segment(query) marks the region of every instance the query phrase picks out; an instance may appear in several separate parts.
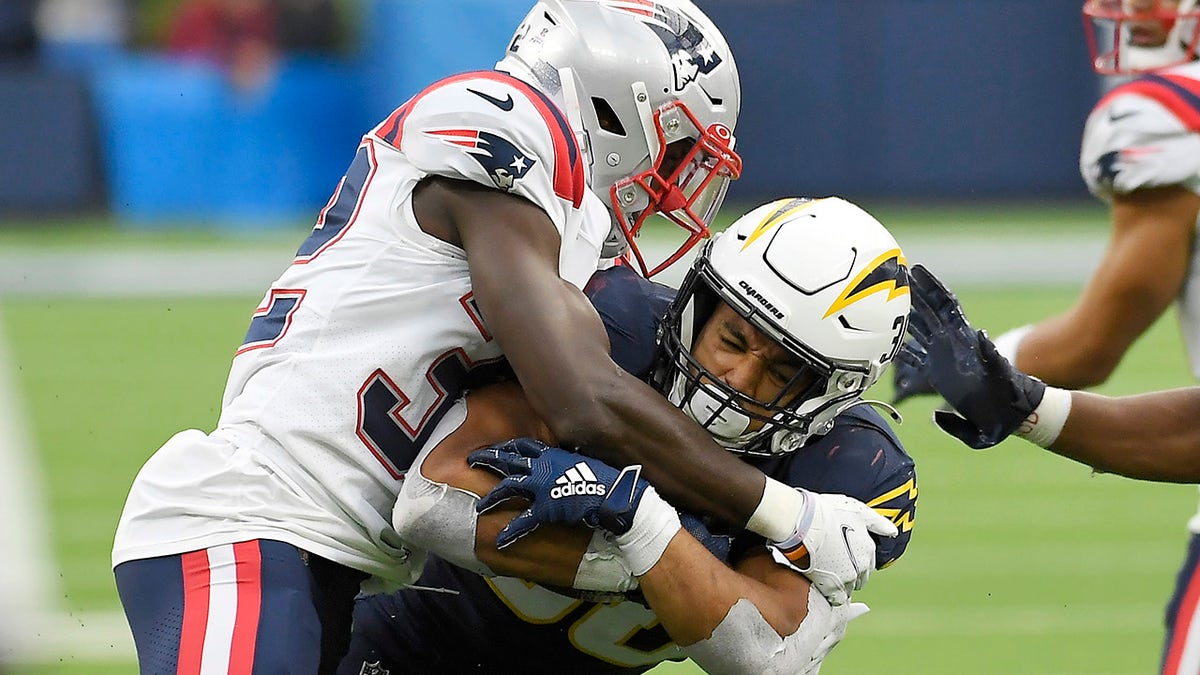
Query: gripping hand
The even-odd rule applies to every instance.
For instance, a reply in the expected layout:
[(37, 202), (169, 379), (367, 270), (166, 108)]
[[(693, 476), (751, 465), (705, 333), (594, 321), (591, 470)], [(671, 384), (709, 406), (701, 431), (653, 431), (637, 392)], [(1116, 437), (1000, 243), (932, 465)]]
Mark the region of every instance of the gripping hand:
[(957, 412), (939, 410), (934, 413), (935, 424), (974, 449), (984, 449), (995, 445), (1019, 428), (1029, 415), (1041, 403), (1046, 387), (1044, 383), (1015, 369), (996, 349), (984, 332), (975, 330), (966, 319), (957, 298), (931, 273), (921, 265), (914, 265), (911, 271), (912, 308), (909, 330), (914, 339), (904, 345), (897, 359), (898, 363), (926, 373), (932, 386)]
[(519, 498), (532, 502), (529, 507), (511, 521), (498, 535), (497, 548), (504, 548), (546, 523), (580, 525), (607, 530), (617, 536), (629, 532), (641, 499), (649, 484), (640, 477), (640, 464), (618, 470), (596, 459), (549, 446), (530, 439), (518, 439), (470, 453), (468, 460), (470, 466), (490, 468), (505, 477), (476, 504), (477, 512), (485, 512), (510, 499)]
[[(861, 502), (844, 495), (815, 493), (805, 490), (799, 490), (805, 495), (805, 504), (795, 531), (792, 536), (776, 545), (787, 558), (797, 564), (797, 568), (834, 607), (847, 603), (852, 591), (862, 589), (875, 567), (876, 544), (873, 535), (895, 537), (899, 531), (892, 522)], [(807, 567), (800, 564), (806, 552), (809, 558)]]

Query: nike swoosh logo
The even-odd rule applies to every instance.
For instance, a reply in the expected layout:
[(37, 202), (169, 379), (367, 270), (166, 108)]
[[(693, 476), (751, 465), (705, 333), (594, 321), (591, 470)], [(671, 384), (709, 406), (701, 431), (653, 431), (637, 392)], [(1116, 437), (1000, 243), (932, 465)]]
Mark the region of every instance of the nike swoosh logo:
[(853, 555), (853, 549), (849, 541), (848, 533), (854, 530), (853, 528), (847, 525), (842, 525), (841, 529), (844, 542), (846, 549), (851, 555), (849, 556), (850, 561), (856, 572), (856, 577), (861, 575), (862, 571), (859, 567)]
[(514, 106), (514, 102), (511, 94), (508, 94), (505, 99), (499, 99), (485, 93), (469, 88), (467, 90), (494, 105), (503, 111), (507, 112), (512, 110)]
[(1110, 122), (1116, 122), (1122, 119), (1136, 115), (1139, 111), (1128, 111), (1123, 113), (1117, 114), (1110, 110), (1108, 117)]

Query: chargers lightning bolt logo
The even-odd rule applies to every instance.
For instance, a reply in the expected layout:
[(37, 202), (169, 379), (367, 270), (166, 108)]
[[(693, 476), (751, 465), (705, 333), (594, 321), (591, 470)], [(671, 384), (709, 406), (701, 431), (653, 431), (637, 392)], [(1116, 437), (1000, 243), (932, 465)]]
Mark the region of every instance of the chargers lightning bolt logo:
[(900, 295), (909, 293), (909, 281), (906, 260), (899, 249), (893, 249), (882, 254), (868, 264), (860, 274), (850, 282), (836, 300), (830, 306), (823, 318), (827, 318), (854, 303), (874, 293), (886, 291), (890, 300)]
[(429, 131), (425, 133), (440, 138), (446, 142), (466, 148), (468, 153), (480, 164), (499, 188), (507, 191), (512, 189), (516, 181), (524, 177), (537, 161), (510, 141), (487, 131), (467, 129), (446, 129)]

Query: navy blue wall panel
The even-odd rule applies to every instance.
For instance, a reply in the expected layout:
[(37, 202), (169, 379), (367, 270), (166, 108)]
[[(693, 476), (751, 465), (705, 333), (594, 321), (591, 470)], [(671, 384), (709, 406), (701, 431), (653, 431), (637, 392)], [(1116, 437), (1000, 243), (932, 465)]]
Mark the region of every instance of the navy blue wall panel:
[(923, 198), (1067, 197), (1086, 195), (1077, 167), (1078, 141), (1086, 115), (1096, 97), (1097, 81), (1089, 66), (1078, 4), (1025, 0), (962, 2), (958, 0), (843, 0), (839, 2), (699, 0), (727, 37), (739, 63), (744, 90), (743, 109), (737, 132), (746, 167), (743, 180), (731, 187), (731, 198), (758, 199), (784, 193), (864, 195)]

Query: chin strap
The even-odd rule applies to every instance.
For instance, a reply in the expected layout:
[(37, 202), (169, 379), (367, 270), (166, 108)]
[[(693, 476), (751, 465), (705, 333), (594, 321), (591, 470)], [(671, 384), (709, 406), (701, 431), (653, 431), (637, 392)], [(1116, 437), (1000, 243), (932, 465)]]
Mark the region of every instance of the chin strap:
[(871, 406), (884, 413), (898, 424), (902, 424), (903, 420), (902, 416), (897, 409), (890, 404), (884, 401), (869, 399), (862, 399), (848, 407), (866, 404)]

